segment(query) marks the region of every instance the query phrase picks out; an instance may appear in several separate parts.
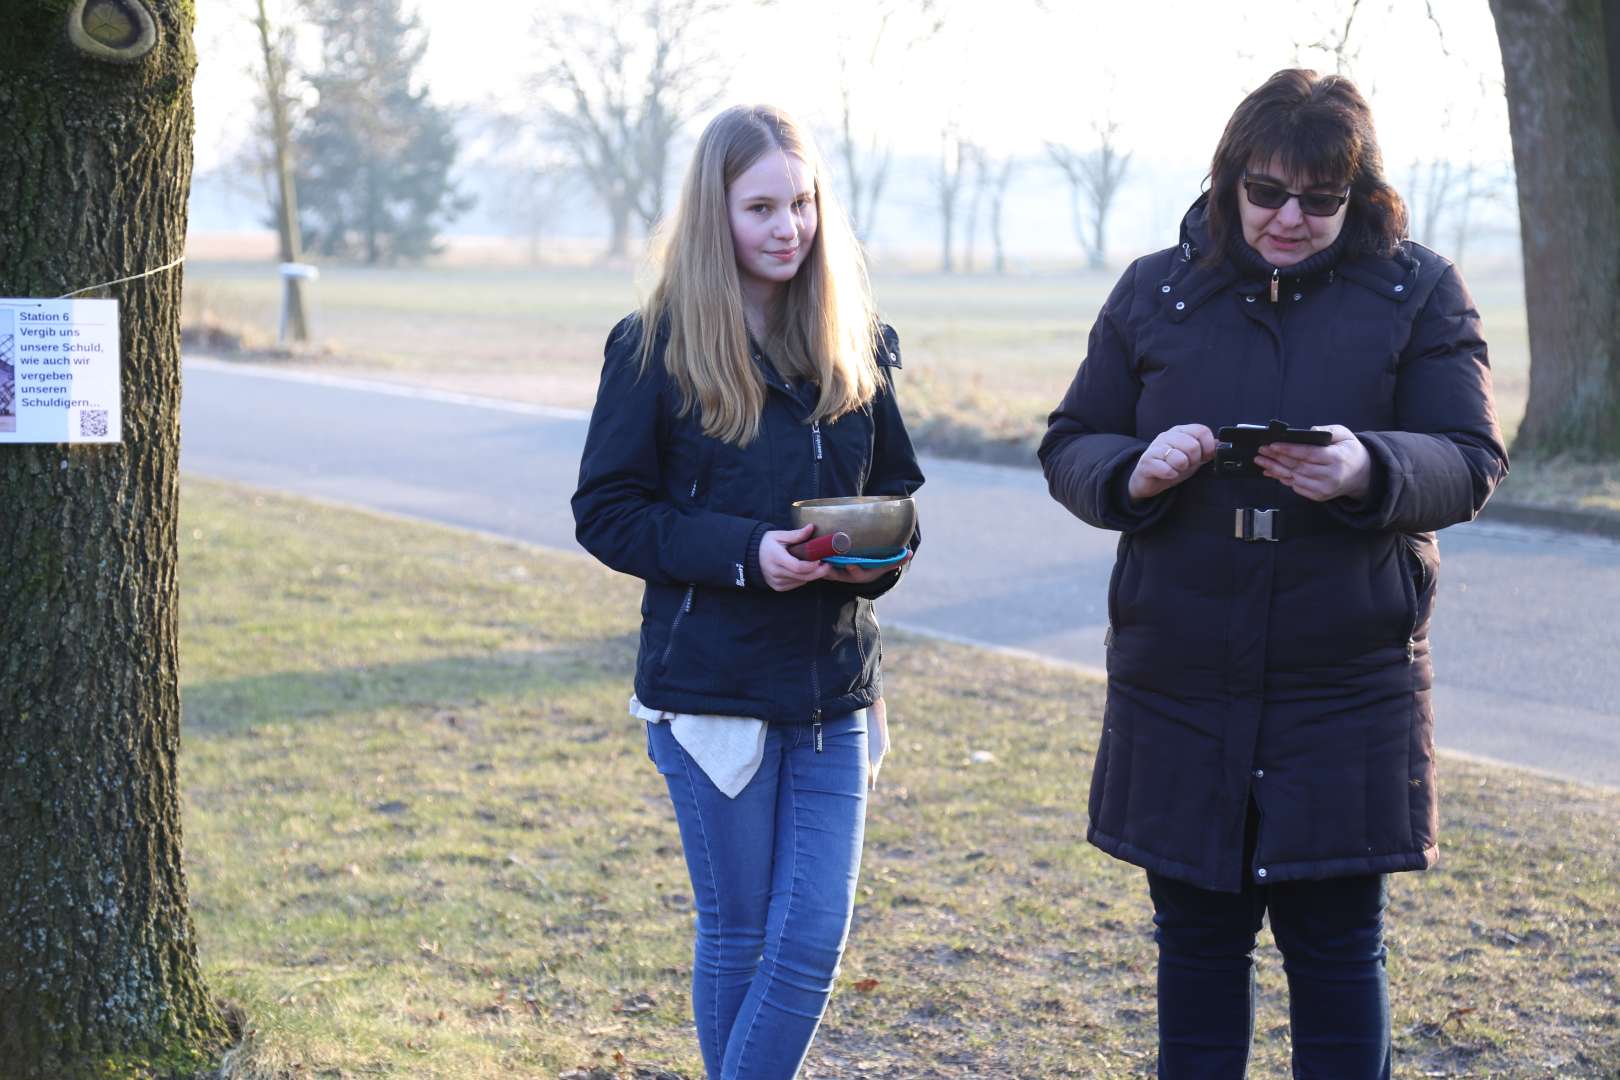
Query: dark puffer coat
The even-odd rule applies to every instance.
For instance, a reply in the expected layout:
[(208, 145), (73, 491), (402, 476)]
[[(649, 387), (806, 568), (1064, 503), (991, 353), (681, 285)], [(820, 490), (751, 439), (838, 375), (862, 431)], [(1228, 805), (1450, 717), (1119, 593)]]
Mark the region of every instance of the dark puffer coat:
[[(1053, 496), (1087, 524), (1122, 532), (1109, 591), (1108, 703), (1091, 787), (1089, 840), (1105, 851), (1160, 874), (1212, 889), (1237, 891), (1246, 872), (1260, 883), (1428, 868), (1438, 855), (1429, 625), (1440, 564), (1434, 530), (1473, 519), (1507, 470), (1477, 311), (1454, 265), (1422, 246), (1404, 242), (1391, 259), (1321, 252), (1282, 277), (1276, 303), (1263, 268), (1199, 256), (1207, 247), (1202, 199), (1183, 220), (1182, 245), (1136, 260), (1110, 295), (1090, 335), (1087, 356), (1051, 422), (1039, 452)], [(1265, 423), (1275, 417), (1297, 427), (1340, 423), (1357, 434), (1372, 458), (1371, 486), (1363, 500), (1314, 504), (1269, 478), (1218, 476), (1209, 467), (1159, 497), (1133, 504), (1126, 482), (1151, 438), (1177, 424)], [(1234, 510), (1273, 507), (1281, 541), (1245, 541), (1234, 536)], [(1245, 819), (1252, 798), (1260, 816), (1253, 864), (1242, 866)]]
[(679, 416), (679, 391), (663, 366), (663, 340), (658, 341), (647, 371), (639, 369), (640, 321), (632, 316), (616, 326), (607, 341), (603, 371), (572, 502), (578, 542), (606, 565), (646, 581), (635, 681), (637, 699), (651, 708), (676, 712), (743, 716), (779, 722), (811, 722), (868, 706), (881, 694), (880, 637), (871, 602), (898, 581), (900, 570), (862, 586), (823, 579), (777, 594), (761, 578), (757, 552), (766, 530), (790, 528), (790, 503), (800, 499), (867, 494), (911, 494), (924, 482), (895, 399), (891, 371), (900, 365), (898, 337), (885, 325), (875, 351), (884, 377), (873, 402), (832, 422), (809, 423), (815, 400), (814, 387), (791, 388), (760, 355), (754, 356), (769, 386), (758, 438), (744, 448), (703, 435), (697, 411)]

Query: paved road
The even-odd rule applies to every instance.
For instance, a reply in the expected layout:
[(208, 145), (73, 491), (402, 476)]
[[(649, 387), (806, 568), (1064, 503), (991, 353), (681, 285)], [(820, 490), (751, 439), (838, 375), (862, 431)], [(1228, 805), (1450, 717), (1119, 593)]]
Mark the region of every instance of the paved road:
[[(185, 472), (333, 499), (576, 551), (568, 505), (586, 422), (579, 412), (386, 387), (339, 378), (316, 379), (192, 360), (185, 365), (182, 466)], [(1443, 532), (1444, 566), (1433, 629), (1441, 747), (1618, 788), (1620, 780), (1620, 543), (1542, 529), (1479, 522)], [(922, 509), (928, 544), (906, 584), (880, 605), (886, 623), (1101, 669), (1105, 587), (1115, 536), (1085, 527), (1052, 502), (1037, 471), (928, 459)], [(995, 534), (1025, 542), (989, 551), (974, 540), (990, 506)]]

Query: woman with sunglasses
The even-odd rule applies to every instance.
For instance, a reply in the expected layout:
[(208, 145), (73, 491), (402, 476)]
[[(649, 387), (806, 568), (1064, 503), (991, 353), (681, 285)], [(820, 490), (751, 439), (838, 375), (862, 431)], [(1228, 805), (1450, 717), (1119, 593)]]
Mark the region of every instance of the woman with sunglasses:
[(1390, 1027), (1382, 930), (1388, 873), (1429, 868), (1438, 852), (1428, 630), (1439, 562), (1434, 530), (1474, 517), (1507, 470), (1478, 313), (1454, 265), (1405, 238), (1406, 207), (1385, 179), (1368, 105), (1348, 79), (1286, 69), (1241, 102), (1216, 148), (1206, 191), (1185, 216), (1178, 245), (1135, 261), (1107, 300), (1090, 336), (1087, 353), (1039, 449), (1053, 496), (1088, 524), (1122, 533), (1108, 597), (1108, 699), (1091, 789), (1089, 841), (1146, 870), (1158, 945), (1160, 1077), (1242, 1077), (1253, 1033), (1253, 950), (1267, 915), (1288, 976), (1294, 1075), (1353, 1080), (1391, 1075)]

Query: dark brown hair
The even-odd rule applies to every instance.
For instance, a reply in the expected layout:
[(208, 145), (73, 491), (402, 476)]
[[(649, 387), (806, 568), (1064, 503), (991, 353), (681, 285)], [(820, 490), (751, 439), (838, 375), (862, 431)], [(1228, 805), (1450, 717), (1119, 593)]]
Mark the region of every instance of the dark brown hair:
[(1208, 177), (1210, 237), (1216, 258), (1227, 252), (1239, 220), (1238, 191), (1245, 172), (1279, 158), (1284, 171), (1309, 183), (1348, 184), (1351, 194), (1343, 231), (1347, 254), (1391, 254), (1408, 229), (1407, 206), (1386, 179), (1369, 106), (1351, 80), (1337, 75), (1322, 76), (1308, 69), (1285, 69), (1275, 74), (1240, 103), (1228, 123), (1215, 152)]

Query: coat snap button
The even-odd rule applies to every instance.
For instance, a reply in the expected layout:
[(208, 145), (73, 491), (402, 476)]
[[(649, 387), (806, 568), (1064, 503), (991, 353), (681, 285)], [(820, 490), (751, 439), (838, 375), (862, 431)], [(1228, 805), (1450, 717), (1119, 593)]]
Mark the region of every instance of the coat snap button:
[(1263, 879), (1267, 877), (1267, 872), (1266, 868), (1261, 867), (1256, 871), (1257, 877), (1261, 878)]
[(1404, 291), (1404, 285), (1398, 284), (1393, 287), (1395, 292), (1399, 293)]
[(1177, 301), (1175, 305), (1176, 310), (1180, 311), (1185, 309), (1186, 305), (1184, 301)]
[(1168, 284), (1162, 284), (1161, 287), (1161, 292), (1168, 294), (1171, 290), (1171, 286)]
[(1258, 768), (1254, 770), (1252, 775), (1257, 779), (1264, 779), (1265, 773), (1263, 769)]
[(1253, 303), (1256, 301), (1256, 297), (1252, 295), (1245, 296), (1245, 301), (1249, 303)]
[(889, 360), (894, 363), (897, 359), (896, 355), (893, 351), (889, 351), (887, 355)]
[(1302, 293), (1297, 292), (1293, 294), (1292, 298), (1295, 302), (1302, 300)]

